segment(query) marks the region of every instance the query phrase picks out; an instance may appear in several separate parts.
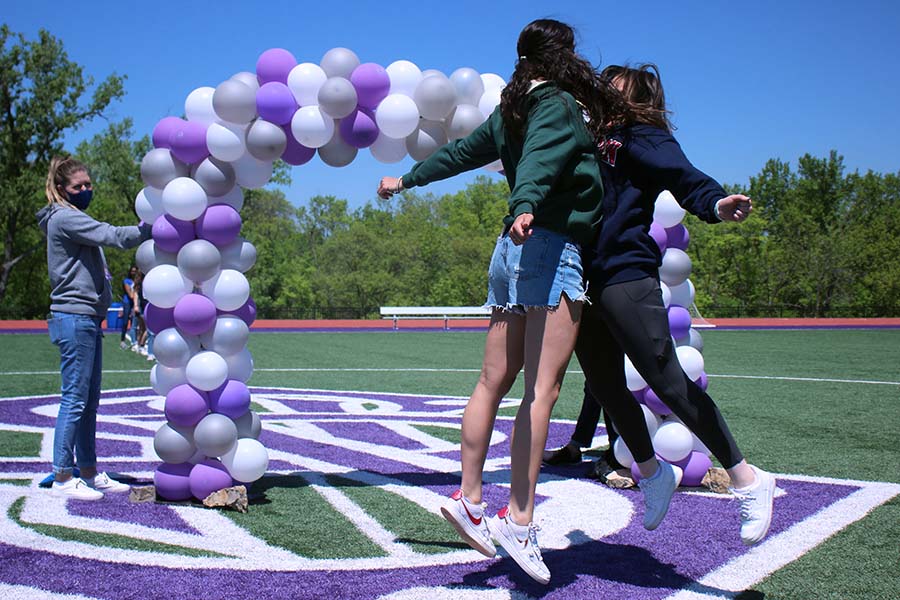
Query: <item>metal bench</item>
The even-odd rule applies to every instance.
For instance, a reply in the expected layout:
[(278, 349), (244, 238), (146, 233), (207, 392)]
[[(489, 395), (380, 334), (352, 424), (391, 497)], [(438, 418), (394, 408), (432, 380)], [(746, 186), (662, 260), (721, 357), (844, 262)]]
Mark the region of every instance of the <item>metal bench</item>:
[(398, 320), (403, 319), (430, 319), (441, 318), (444, 322), (444, 330), (449, 330), (449, 320), (456, 319), (490, 317), (491, 309), (480, 306), (458, 307), (396, 307), (389, 306), (380, 308), (380, 314), (383, 319), (392, 319), (394, 331), (398, 329)]

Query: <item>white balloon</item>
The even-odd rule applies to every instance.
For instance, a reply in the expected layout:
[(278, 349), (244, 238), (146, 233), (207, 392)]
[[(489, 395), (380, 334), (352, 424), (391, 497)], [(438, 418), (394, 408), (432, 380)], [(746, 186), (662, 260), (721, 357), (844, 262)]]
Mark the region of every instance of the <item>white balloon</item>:
[(317, 105), (318, 101), (317, 98), (319, 90), (328, 78), (324, 70), (318, 65), (313, 63), (305, 62), (297, 65), (291, 70), (288, 76), (287, 85), (291, 90), (299, 106), (306, 106)]
[(300, 107), (295, 113), (291, 122), (291, 130), (295, 138), (300, 144), (309, 148), (320, 148), (330, 141), (334, 134), (334, 120), (326, 114), (316, 105)]
[(672, 194), (668, 190), (664, 190), (658, 196), (655, 204), (653, 220), (657, 222), (665, 228), (673, 227), (681, 222), (685, 216), (686, 212), (678, 203)]
[(221, 386), (228, 379), (228, 366), (224, 358), (215, 352), (209, 351), (201, 351), (194, 355), (188, 362), (185, 371), (187, 381), (195, 388), (206, 391), (212, 391)]
[(142, 189), (137, 195), (135, 199), (135, 211), (140, 219), (146, 223), (151, 224), (159, 217), (166, 213), (162, 203), (162, 190), (148, 186)]
[(701, 452), (707, 456), (711, 456), (711, 452), (705, 445), (697, 436), (692, 434), (693, 438), (693, 442), (692, 451)]
[(655, 414), (647, 405), (640, 405), (643, 412), (649, 434), (651, 438), (654, 436), (660, 425), (661, 421), (660, 417)]
[(492, 73), (484, 73), (479, 77), (481, 77), (484, 87), (485, 92), (495, 90), (502, 90), (506, 85), (506, 81), (499, 75)]
[(167, 184), (162, 193), (162, 203), (166, 212), (176, 218), (185, 221), (191, 221), (198, 218), (208, 206), (208, 196), (199, 183), (188, 177), (178, 177)]
[(503, 166), (502, 161), (499, 159), (485, 166), (484, 169), (490, 172), (496, 172), (498, 173), (503, 170)]
[(670, 306), (672, 298), (671, 290), (668, 285), (664, 282), (660, 280), (660, 285), (663, 302), (664, 306), (667, 308)]
[(634, 462), (633, 456), (622, 438), (618, 437), (613, 444), (613, 453), (616, 460), (625, 468), (630, 468)]
[(257, 259), (257, 252), (255, 246), (242, 237), (238, 237), (235, 241), (220, 249), (222, 263), (220, 268), (227, 269), (233, 269), (245, 273), (253, 267)]
[(414, 99), (423, 118), (435, 121), (445, 119), (458, 102), (456, 89), (447, 77), (441, 74), (423, 78), (417, 87), (414, 95)]
[(624, 368), (627, 386), (630, 391), (637, 391), (647, 387), (647, 383), (637, 371), (627, 354), (624, 358)]
[(693, 437), (690, 431), (682, 424), (676, 421), (669, 420), (661, 424), (652, 439), (654, 451), (665, 460), (669, 462), (675, 462), (684, 459), (689, 455), (693, 448)]
[(185, 115), (188, 121), (194, 121), (206, 125), (213, 123), (218, 119), (213, 107), (213, 96), (216, 88), (206, 86), (195, 89), (191, 92), (186, 99), (185, 104)]
[(252, 376), (254, 368), (254, 364), (251, 353), (247, 348), (238, 353), (224, 358), (228, 366), (228, 378), (237, 380), (246, 383)]
[(245, 276), (239, 271), (231, 269), (223, 269), (217, 276), (203, 283), (201, 287), (203, 294), (212, 299), (218, 309), (224, 311), (230, 311), (237, 310), (248, 300), (250, 291), (249, 284)]
[(193, 355), (200, 351), (200, 339), (196, 336), (185, 334), (175, 327), (170, 327), (159, 332), (154, 339), (154, 353), (159, 364), (175, 369), (182, 368), (186, 365)]
[(235, 185), (229, 192), (221, 196), (209, 196), (208, 201), (209, 205), (226, 204), (233, 207), (236, 211), (240, 212), (243, 207), (244, 200), (243, 193), (239, 185)]
[(397, 139), (404, 138), (414, 132), (418, 125), (420, 117), (418, 107), (413, 99), (403, 94), (389, 94), (377, 107), (375, 113), (375, 119), (381, 133), (388, 137)]
[(687, 279), (681, 283), (670, 288), (671, 294), (671, 304), (673, 304), (688, 308), (694, 303), (695, 291), (694, 286), (690, 280)]
[(144, 298), (152, 304), (161, 308), (173, 308), (180, 298), (193, 290), (193, 283), (183, 276), (177, 266), (166, 264), (154, 266), (145, 276), (142, 287)]
[(247, 71), (243, 71), (233, 75), (230, 79), (239, 81), (239, 82), (243, 83), (252, 89), (254, 93), (260, 88), (259, 83), (256, 74)]
[(454, 71), (449, 78), (456, 91), (458, 104), (464, 104), (477, 105), (485, 90), (484, 84), (478, 72), (471, 68), (465, 66)]
[(447, 119), (446, 128), (449, 140), (454, 140), (464, 138), (473, 132), (484, 120), (483, 116), (476, 106), (467, 104), (459, 104)]
[(694, 348), (702, 354), (704, 343), (701, 334), (697, 330), (692, 328), (689, 332), (688, 345)]
[(260, 161), (247, 152), (237, 160), (230, 164), (234, 167), (236, 183), (242, 187), (253, 189), (263, 187), (271, 179), (273, 168), (273, 161)]
[(478, 109), (486, 120), (500, 103), (502, 90), (498, 88), (486, 90), (478, 102)]
[(704, 370), (705, 362), (701, 353), (696, 348), (689, 346), (681, 346), (676, 348), (676, 353), (680, 364), (683, 370), (688, 376), (691, 381), (695, 381), (700, 377)]
[(225, 465), (234, 480), (244, 483), (249, 483), (255, 481), (264, 475), (268, 465), (269, 457), (266, 449), (258, 440), (251, 438), (241, 438), (237, 442), (230, 451), (221, 456), (221, 462)]
[(389, 137), (382, 132), (380, 132), (377, 139), (369, 148), (373, 157), (380, 162), (388, 164), (400, 162), (407, 155), (405, 139), (397, 139)]
[(187, 383), (187, 380), (184, 367), (179, 367), (175, 368), (166, 366), (160, 363), (158, 363), (152, 367), (150, 374), (150, 380), (152, 389), (158, 394), (164, 396), (170, 391), (179, 385)]
[(409, 154), (414, 160), (419, 161), (425, 160), (439, 148), (448, 142), (447, 134), (441, 123), (434, 121), (422, 120), (416, 130), (406, 138), (406, 147)]
[(390, 94), (401, 94), (412, 97), (418, 84), (423, 78), (422, 72), (416, 64), (406, 60), (399, 60), (390, 64), (386, 69), (388, 75), (391, 83), (390, 90)]
[(690, 257), (682, 250), (675, 248), (668, 248), (664, 254), (662, 259), (662, 263), (659, 270), (660, 279), (672, 288), (684, 282), (690, 276), (692, 269), (692, 263)]
[(246, 128), (247, 127), (223, 122), (212, 123), (207, 130), (207, 145), (211, 155), (220, 160), (231, 162), (236, 160), (242, 156), (246, 150), (244, 143)]

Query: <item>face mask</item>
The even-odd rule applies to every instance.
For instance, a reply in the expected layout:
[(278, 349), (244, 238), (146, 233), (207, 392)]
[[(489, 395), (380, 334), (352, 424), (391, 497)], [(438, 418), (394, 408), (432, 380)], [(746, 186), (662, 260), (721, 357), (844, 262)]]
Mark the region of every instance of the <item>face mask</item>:
[(92, 189), (83, 189), (75, 194), (67, 193), (68, 200), (72, 205), (81, 210), (86, 210), (92, 199)]

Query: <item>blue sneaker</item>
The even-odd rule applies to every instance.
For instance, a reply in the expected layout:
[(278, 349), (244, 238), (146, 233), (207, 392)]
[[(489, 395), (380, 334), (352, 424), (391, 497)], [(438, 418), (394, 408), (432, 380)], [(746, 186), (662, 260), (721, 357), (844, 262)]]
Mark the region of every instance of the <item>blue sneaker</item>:
[(648, 530), (655, 530), (667, 513), (671, 499), (682, 478), (683, 470), (660, 459), (658, 471), (652, 477), (640, 479), (639, 485), (644, 497), (645, 511), (643, 521), (644, 528)]

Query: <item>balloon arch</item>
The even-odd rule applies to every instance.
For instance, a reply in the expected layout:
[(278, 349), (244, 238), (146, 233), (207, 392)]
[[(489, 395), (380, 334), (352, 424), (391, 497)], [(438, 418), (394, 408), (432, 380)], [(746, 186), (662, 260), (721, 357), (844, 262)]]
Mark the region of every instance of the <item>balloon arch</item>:
[[(135, 262), (146, 275), (143, 284), (146, 326), (155, 334), (154, 353), (158, 362), (150, 373), (153, 390), (165, 397), (166, 422), (155, 435), (154, 448), (163, 462), (155, 472), (156, 493), (168, 500), (200, 499), (235, 482), (250, 483), (262, 477), (268, 465), (268, 452), (258, 440), (261, 420), (250, 408), (251, 395), (246, 383), (253, 373), (253, 360), (246, 346), (256, 310), (245, 274), (256, 263), (256, 247), (240, 236), (243, 189), (262, 188), (270, 179), (277, 158), (296, 166), (309, 162), (316, 155), (329, 166), (345, 167), (366, 147), (380, 163), (397, 163), (407, 155), (421, 161), (450, 140), (465, 137), (486, 119), (499, 103), (505, 81), (498, 75), (461, 67), (448, 76), (437, 70), (422, 71), (411, 61), (399, 60), (386, 67), (363, 62), (347, 48), (333, 48), (318, 63), (299, 63), (289, 51), (275, 47), (259, 55), (255, 73), (241, 72), (215, 87), (199, 87), (185, 101), (185, 118), (164, 117), (152, 132), (153, 148), (142, 158), (141, 175), (146, 187), (136, 196), (135, 209), (142, 221), (152, 224), (153, 236), (138, 248)], [(693, 287), (688, 280), (690, 260), (684, 252), (687, 231), (679, 222), (684, 213), (673, 199), (662, 208), (664, 224), (652, 232), (663, 250), (670, 236), (683, 240), (671, 242), (661, 272), (678, 271), (669, 280), (680, 299), (669, 311), (681, 340), (699, 339), (682, 313), (693, 303)], [(499, 161), (486, 168), (500, 170)]]

